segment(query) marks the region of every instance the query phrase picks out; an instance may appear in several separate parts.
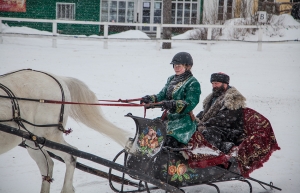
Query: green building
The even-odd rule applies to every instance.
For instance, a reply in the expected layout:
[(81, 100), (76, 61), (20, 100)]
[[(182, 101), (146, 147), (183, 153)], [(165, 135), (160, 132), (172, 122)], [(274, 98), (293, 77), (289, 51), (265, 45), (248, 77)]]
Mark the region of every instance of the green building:
[[(163, 0), (46, 0), (0, 0), (0, 17), (25, 18), (38, 19), (88, 21), (126, 23), (149, 23), (151, 24), (162, 23), (163, 9)], [(203, 5), (203, 0), (172, 0), (172, 24), (201, 24)], [(61, 24), (59, 23), (57, 27), (58, 33), (74, 35), (98, 35), (103, 33), (103, 26), (91, 25), (69, 24)], [(24, 22), (2, 21), (11, 26), (25, 26), (46, 31), (52, 31), (52, 23)], [(110, 26), (109, 33), (113, 32), (122, 31), (130, 29), (136, 29), (136, 27), (116, 26)], [(147, 32), (156, 32), (156, 27), (138, 27), (137, 29)]]

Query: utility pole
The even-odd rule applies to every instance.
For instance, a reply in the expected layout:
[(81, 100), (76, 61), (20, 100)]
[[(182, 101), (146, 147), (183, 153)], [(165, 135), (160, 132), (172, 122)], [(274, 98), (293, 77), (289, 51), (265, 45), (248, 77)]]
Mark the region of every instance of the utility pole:
[[(172, 18), (172, 0), (163, 0), (163, 24), (171, 24)], [(168, 27), (163, 27), (163, 39), (170, 40), (172, 36), (172, 28)], [(171, 49), (171, 42), (163, 42), (162, 47), (162, 49)]]

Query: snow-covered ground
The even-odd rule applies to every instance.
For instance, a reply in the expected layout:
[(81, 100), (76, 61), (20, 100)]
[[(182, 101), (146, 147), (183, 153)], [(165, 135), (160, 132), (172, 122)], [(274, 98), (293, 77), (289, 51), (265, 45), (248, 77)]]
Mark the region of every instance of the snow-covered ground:
[[(45, 71), (59, 75), (75, 77), (85, 82), (96, 94), (99, 99), (118, 99), (137, 98), (145, 95), (158, 93), (165, 83), (168, 77), (174, 73), (170, 61), (177, 52), (184, 51), (191, 53), (194, 59), (193, 74), (200, 81), (202, 91), (201, 100), (195, 110), (195, 114), (202, 110), (202, 101), (211, 91), (211, 86), (209, 81), (211, 73), (223, 71), (231, 76), (230, 84), (236, 87), (247, 99), (247, 105), (266, 116), (271, 122), (281, 150), (274, 153), (264, 167), (251, 173), (251, 177), (267, 182), (271, 181), (285, 193), (299, 192), (300, 166), (299, 167), (300, 127), (300, 44), (291, 42), (287, 43), (263, 44), (262, 51), (257, 51), (257, 43), (234, 43), (222, 42), (212, 45), (210, 52), (206, 50), (206, 45), (193, 43), (172, 43), (172, 50), (156, 50), (156, 44), (152, 42), (109, 42), (108, 49), (103, 49), (103, 42), (94, 41), (58, 40), (58, 48), (52, 48), (50, 39), (3, 37), (3, 44), (0, 44), (0, 74), (20, 69), (29, 68)], [(8, 193), (39, 192), (41, 180), (38, 168), (25, 149), (18, 147), (0, 156), (0, 193)], [(65, 137), (68, 142), (83, 151), (89, 152), (111, 161), (122, 148), (117, 143), (70, 119), (66, 127), (75, 130), (69, 135)], [(77, 193), (97, 192), (108, 193), (113, 192), (108, 185), (108, 180), (76, 170), (74, 178), (74, 186)], [(105, 117), (116, 125), (135, 134), (135, 123), (129, 118), (123, 116), (129, 112), (137, 116), (143, 116), (143, 108), (113, 107), (102, 107)], [(51, 193), (60, 192), (63, 181), (65, 168), (63, 163), (55, 160), (54, 181), (51, 186)], [(241, 192), (249, 192), (248, 184), (235, 181), (234, 182), (220, 183), (219, 187), (223, 193)], [(283, 28), (284, 37), (274, 36), (269, 40), (289, 40), (300, 39), (300, 28)], [(27, 33), (47, 34), (49, 32), (42, 32), (27, 28), (16, 28), (2, 25), (4, 32)], [(190, 193), (198, 193), (217, 192), (213, 187), (202, 185), (183, 189)], [(129, 31), (118, 35), (114, 38), (146, 38), (145, 34), (139, 31)], [(159, 117), (161, 113), (159, 109), (147, 110), (147, 118)], [(107, 171), (109, 169), (82, 159), (77, 160), (93, 167)], [(264, 190), (260, 185), (253, 183), (253, 192), (280, 192), (276, 190), (270, 191)], [(262, 40), (267, 40), (269, 35), (265, 32)], [(152, 192), (165, 192), (160, 189)], [(126, 190), (132, 188), (126, 186)]]

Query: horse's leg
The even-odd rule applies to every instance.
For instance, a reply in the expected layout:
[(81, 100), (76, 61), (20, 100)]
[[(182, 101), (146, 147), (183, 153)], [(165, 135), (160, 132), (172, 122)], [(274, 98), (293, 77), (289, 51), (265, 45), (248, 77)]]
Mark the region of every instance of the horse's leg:
[[(46, 150), (42, 149), (41, 150), (36, 147), (34, 143), (30, 141), (26, 141), (27, 148), (28, 152), (31, 157), (37, 164), (39, 168), (40, 172), (43, 177), (49, 177), (49, 179), (53, 179), (52, 178), (54, 163), (52, 159), (49, 155)], [(44, 180), (42, 180), (41, 193), (49, 193), (50, 191), (50, 181)]]
[[(77, 157), (71, 155), (64, 152), (58, 151), (57, 150), (49, 149), (49, 151), (62, 158), (64, 161), (66, 165), (66, 170), (63, 187), (61, 193), (74, 193), (75, 191), (73, 185), (73, 180), (74, 172), (76, 167), (76, 163)], [(76, 147), (72, 146), (69, 144), (63, 139), (62, 140), (58, 142), (64, 145), (77, 149)]]

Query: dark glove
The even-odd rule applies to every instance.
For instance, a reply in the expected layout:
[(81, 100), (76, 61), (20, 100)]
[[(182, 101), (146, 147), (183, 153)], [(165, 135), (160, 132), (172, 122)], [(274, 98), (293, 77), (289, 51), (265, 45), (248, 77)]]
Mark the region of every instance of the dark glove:
[(197, 123), (197, 129), (200, 133), (201, 132), (206, 129), (206, 127), (202, 121), (200, 119)]
[(203, 115), (203, 111), (199, 112), (196, 116), (197, 118), (202, 119)]
[(151, 96), (147, 95), (143, 97), (142, 98), (140, 102), (140, 104), (145, 103), (146, 104), (150, 104), (148, 103), (152, 102), (152, 100)]
[(169, 113), (174, 113), (176, 110), (176, 101), (174, 100), (170, 100), (168, 101), (163, 101), (162, 104), (162, 110), (168, 110), (171, 112)]
[(236, 142), (239, 137), (243, 132), (238, 130), (233, 130), (229, 132), (226, 137), (227, 137), (227, 139), (233, 142)]

